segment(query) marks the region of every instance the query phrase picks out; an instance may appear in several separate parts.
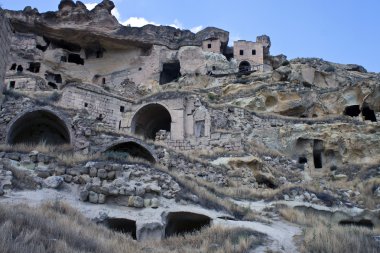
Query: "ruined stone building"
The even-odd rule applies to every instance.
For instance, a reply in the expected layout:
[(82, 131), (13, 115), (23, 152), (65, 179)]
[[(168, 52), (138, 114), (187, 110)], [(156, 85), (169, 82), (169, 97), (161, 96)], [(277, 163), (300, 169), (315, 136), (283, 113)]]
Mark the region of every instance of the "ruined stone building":
[[(229, 32), (211, 26), (197, 33), (166, 26), (147, 25), (140, 28), (122, 26), (111, 13), (114, 6), (112, 1), (104, 0), (91, 11), (80, 1), (63, 0), (57, 10), (44, 13), (27, 6), (23, 11), (0, 11), (0, 143), (5, 151), (0, 153), (0, 190), (2, 186), (2, 165), (29, 168), (37, 175), (45, 178), (56, 176), (69, 185), (76, 185), (71, 195), (80, 196), (81, 201), (96, 204), (113, 204), (143, 209), (159, 207), (160, 214), (144, 213), (157, 219), (150, 231), (144, 219), (138, 220), (140, 213), (135, 210), (126, 211), (135, 221), (125, 226), (133, 226), (134, 238), (141, 239), (170, 236), (181, 230), (177, 226), (183, 214), (189, 223), (210, 224), (209, 217), (186, 213), (174, 199), (186, 196), (185, 202), (208, 203), (193, 193), (180, 193), (186, 182), (205, 182), (202, 187), (228, 188), (224, 192), (245, 193), (247, 189), (274, 189), (291, 184), (329, 178), (336, 179), (347, 170), (352, 171), (346, 177), (354, 177), (362, 167), (368, 168), (380, 164), (380, 75), (375, 73), (368, 73), (362, 66), (337, 64), (314, 58), (287, 60), (285, 55), (270, 56), (271, 41), (268, 35), (258, 36), (255, 42), (241, 40), (233, 42), (233, 47), (229, 47)], [(139, 162), (103, 163), (95, 159), (65, 167), (58, 163), (59, 156), (53, 157), (33, 153), (9, 152), (13, 147), (50, 145), (91, 158), (97, 155), (121, 153), (127, 157), (139, 158)], [(162, 172), (151, 164), (158, 164), (168, 169)], [(165, 205), (178, 207), (177, 211), (168, 211)], [(120, 221), (109, 219), (109, 226)], [(140, 164), (141, 160), (149, 161), (150, 165)], [(178, 173), (178, 179), (168, 172)]]

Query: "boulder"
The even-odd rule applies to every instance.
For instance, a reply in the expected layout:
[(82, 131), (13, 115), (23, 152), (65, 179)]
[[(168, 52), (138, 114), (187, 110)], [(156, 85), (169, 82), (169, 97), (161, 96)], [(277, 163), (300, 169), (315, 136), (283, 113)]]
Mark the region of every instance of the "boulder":
[(64, 180), (61, 176), (52, 176), (50, 177), (49, 177), (44, 180), (43, 181), (43, 185), (48, 188), (51, 188), (56, 189), (60, 187)]
[(99, 194), (95, 192), (91, 191), (89, 193), (89, 202), (95, 204), (97, 204), (99, 200)]

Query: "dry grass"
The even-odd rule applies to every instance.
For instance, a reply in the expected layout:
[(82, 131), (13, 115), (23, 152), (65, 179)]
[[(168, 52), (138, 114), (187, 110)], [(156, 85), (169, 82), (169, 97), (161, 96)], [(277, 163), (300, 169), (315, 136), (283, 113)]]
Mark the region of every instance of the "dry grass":
[(7, 144), (1, 144), (0, 147), (0, 151), (7, 152), (13, 152), (28, 153), (32, 151), (37, 151), (42, 153), (53, 154), (60, 154), (64, 153), (69, 152), (72, 150), (71, 146), (68, 144), (55, 146), (53, 145), (49, 145), (44, 142), (40, 143), (36, 145), (20, 144), (11, 145)]
[(286, 220), (303, 226), (304, 228), (303, 242), (301, 246), (301, 252), (307, 253), (308, 252), (324, 252), (345, 253), (349, 252), (370, 253), (380, 252), (380, 244), (374, 240), (373, 236), (379, 235), (380, 231), (379, 229), (372, 230), (368, 228), (349, 226), (343, 226), (331, 223), (325, 218), (309, 213), (304, 213), (290, 208), (280, 209), (280, 213)]
[(137, 242), (132, 240), (129, 236), (119, 233), (111, 231), (104, 227), (96, 224), (87, 219), (78, 212), (64, 203), (56, 202), (47, 203), (39, 207), (30, 207), (25, 205), (9, 206), (0, 206), (0, 246), (1, 252), (8, 253), (46, 253), (51, 252), (74, 253), (135, 252), (133, 253), (149, 252), (246, 252), (256, 246), (260, 245), (263, 239), (263, 235), (246, 229), (229, 229), (218, 227), (211, 227), (195, 233), (166, 239), (160, 242), (149, 241), (145, 242)]
[(380, 178), (372, 178), (368, 180), (360, 183), (359, 183), (357, 188), (361, 194), (358, 198), (363, 201), (366, 208), (368, 208), (372, 209), (377, 208), (377, 206), (380, 202), (379, 198), (374, 195), (374, 191), (379, 187), (380, 187)]

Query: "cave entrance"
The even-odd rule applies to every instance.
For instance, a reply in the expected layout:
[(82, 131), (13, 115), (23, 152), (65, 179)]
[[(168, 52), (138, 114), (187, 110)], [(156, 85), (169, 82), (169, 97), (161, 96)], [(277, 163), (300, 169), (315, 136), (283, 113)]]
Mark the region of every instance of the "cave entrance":
[(28, 112), (24, 114), (15, 121), (11, 126), (8, 132), (7, 143), (12, 145), (14, 144), (18, 144), (37, 145), (41, 143), (52, 145), (57, 145), (70, 144), (70, 133), (64, 121), (52, 112), (45, 110), (35, 110), (37, 111)]
[(108, 154), (111, 158), (113, 155), (122, 156), (128, 155), (137, 158), (141, 158), (148, 161), (152, 163), (155, 163), (155, 159), (151, 152), (147, 149), (141, 145), (135, 142), (131, 141), (127, 142), (123, 143), (117, 144), (107, 149), (106, 154)]
[(366, 104), (364, 104), (362, 110), (362, 114), (364, 118), (364, 120), (372, 121), (373, 122), (377, 122), (376, 116), (374, 110), (370, 109), (370, 107)]
[(163, 106), (159, 104), (148, 104), (137, 111), (131, 122), (131, 129), (132, 133), (143, 136), (144, 138), (154, 140), (158, 131), (163, 130), (170, 132), (172, 119), (170, 114), (168, 110)]
[(176, 62), (168, 63), (164, 63), (163, 66), (162, 73), (161, 71), (159, 83), (161, 85), (169, 83), (174, 81), (178, 79), (181, 75), (180, 68), (181, 70), (180, 62), (178, 61), (174, 61)]
[(307, 164), (307, 158), (305, 156), (301, 156), (300, 158), (299, 156), (298, 163), (301, 164)]
[(343, 220), (339, 222), (339, 225), (346, 226), (353, 226), (364, 227), (372, 229), (374, 228), (374, 225), (372, 221), (371, 220), (363, 219), (358, 221), (347, 220)]
[(360, 110), (360, 106), (358, 105), (350, 105), (352, 106), (347, 106), (344, 111), (344, 115), (346, 115), (351, 117), (355, 117), (359, 116), (360, 112), (361, 112)]
[(136, 221), (122, 218), (109, 218), (100, 223), (101, 224), (114, 231), (119, 232), (125, 234), (129, 234), (135, 241), (136, 239), (136, 232), (137, 228), (136, 225)]
[(39, 73), (41, 65), (41, 63), (37, 62), (30, 62), (29, 64), (29, 68), (27, 70), (33, 73)]
[(68, 57), (68, 62), (70, 63), (74, 63), (80, 65), (84, 65), (84, 59), (81, 58), (79, 54), (69, 54)]
[(183, 235), (187, 233), (191, 233), (195, 231), (200, 231), (204, 227), (211, 225), (211, 218), (207, 216), (199, 214), (187, 212), (173, 212), (169, 213), (166, 219), (165, 237), (168, 237), (178, 235)]
[(242, 61), (239, 65), (239, 72), (242, 73), (251, 71), (252, 67), (251, 69), (251, 65), (250, 63), (246, 61)]
[(323, 141), (321, 140), (314, 140), (313, 149), (313, 153), (314, 167), (317, 169), (319, 169), (323, 167), (322, 160), (323, 145)]

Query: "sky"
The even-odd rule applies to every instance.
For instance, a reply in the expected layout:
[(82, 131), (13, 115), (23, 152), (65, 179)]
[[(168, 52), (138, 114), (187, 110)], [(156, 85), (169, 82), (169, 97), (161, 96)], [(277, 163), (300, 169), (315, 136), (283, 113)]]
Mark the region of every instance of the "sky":
[[(130, 0), (114, 0), (116, 7), (113, 13), (120, 23), (135, 26), (141, 26), (149, 23), (159, 25), (170, 25), (178, 28), (191, 30), (196, 32), (203, 28), (210, 26), (221, 28), (230, 32), (230, 42), (241, 39), (255, 41), (257, 35), (267, 34), (272, 38), (271, 55), (284, 54), (290, 59), (301, 57), (317, 57), (329, 61), (346, 64), (358, 64), (363, 66), (370, 72), (380, 72), (380, 1), (376, 0), (233, 0)], [(28, 5), (36, 8), (41, 12), (57, 10), (60, 0), (0, 0), (0, 4), (4, 9), (21, 10)], [(89, 8), (93, 8), (95, 4), (102, 0), (82, 0)]]

